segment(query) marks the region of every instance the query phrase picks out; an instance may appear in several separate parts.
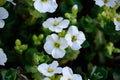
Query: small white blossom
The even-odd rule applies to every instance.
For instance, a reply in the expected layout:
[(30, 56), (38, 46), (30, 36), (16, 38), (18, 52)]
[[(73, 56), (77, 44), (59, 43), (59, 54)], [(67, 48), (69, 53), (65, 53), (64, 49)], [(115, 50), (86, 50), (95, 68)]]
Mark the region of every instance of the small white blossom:
[(114, 18), (115, 30), (118, 31), (120, 30), (120, 15), (119, 15), (115, 18)]
[(113, 8), (116, 4), (115, 0), (95, 0), (95, 4), (101, 7), (105, 5), (109, 7), (112, 7)]
[(72, 69), (68, 67), (64, 67), (62, 70), (62, 72), (63, 76), (59, 79), (62, 80), (82, 80), (82, 79), (81, 75), (77, 74), (73, 74), (73, 73)]
[(0, 48), (0, 65), (3, 65), (4, 66), (7, 61), (7, 59), (6, 55), (3, 50), (4, 49)]
[(56, 11), (54, 10), (56, 10), (58, 6), (56, 2), (56, 0), (33, 0), (35, 1), (34, 4), (35, 9), (42, 13), (46, 13), (47, 12), (52, 13)]
[(66, 34), (65, 38), (68, 42), (68, 44), (73, 50), (77, 50), (81, 48), (81, 44), (86, 40), (84, 33), (82, 31), (78, 31), (78, 28), (75, 26), (71, 26), (68, 30), (67, 34)]
[(67, 28), (69, 24), (69, 20), (65, 19), (61, 18), (63, 17), (60, 17), (56, 18), (48, 18), (44, 23), (43, 21), (43, 25), (42, 23), (43, 27), (48, 28), (52, 31), (57, 32), (61, 32), (63, 28)]
[(2, 19), (6, 19), (9, 15), (8, 12), (4, 7), (0, 7), (0, 28), (3, 28), (5, 24), (4, 20)]
[(65, 53), (65, 48), (69, 47), (68, 46), (67, 40), (63, 38), (60, 38), (59, 40), (58, 35), (54, 34), (51, 35), (48, 35), (46, 39), (46, 43), (44, 44), (44, 48), (47, 53), (51, 55), (53, 56), (51, 57), (58, 59), (56, 58), (60, 58), (64, 57)]
[(44, 75), (45, 76), (51, 77), (52, 76), (55, 74), (60, 74), (62, 72), (62, 68), (57, 66), (59, 65), (57, 61), (53, 61), (51, 64), (43, 63), (38, 66), (38, 71)]
[(15, 6), (17, 4), (13, 2), (13, 0), (6, 0), (11, 3)]

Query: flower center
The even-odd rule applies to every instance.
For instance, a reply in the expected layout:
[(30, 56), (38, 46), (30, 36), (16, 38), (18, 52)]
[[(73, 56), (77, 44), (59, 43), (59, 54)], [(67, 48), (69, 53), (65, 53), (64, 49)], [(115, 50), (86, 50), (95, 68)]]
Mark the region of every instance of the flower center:
[(43, 2), (47, 2), (49, 0), (40, 0)]
[(72, 42), (76, 41), (77, 40), (76, 36), (73, 35), (72, 38)]
[(57, 49), (58, 48), (60, 47), (60, 43), (59, 42), (55, 42), (54, 45)]
[(106, 3), (110, 0), (103, 0), (104, 2), (105, 3)]
[(59, 25), (59, 22), (55, 20), (53, 24), (53, 26), (55, 26)]
[(51, 73), (53, 72), (53, 69), (49, 67), (48, 68), (48, 72)]
[(117, 17), (116, 19), (119, 23), (120, 21), (120, 17)]

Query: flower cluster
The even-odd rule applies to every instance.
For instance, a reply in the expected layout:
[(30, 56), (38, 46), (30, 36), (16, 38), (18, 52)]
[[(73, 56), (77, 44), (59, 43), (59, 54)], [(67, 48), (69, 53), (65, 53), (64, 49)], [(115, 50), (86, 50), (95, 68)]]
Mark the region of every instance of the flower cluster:
[(50, 78), (48, 77), (50, 77), (56, 74), (62, 74), (61, 78), (59, 79), (62, 80), (82, 80), (82, 79), (81, 75), (77, 74), (73, 74), (73, 72), (71, 68), (66, 66), (67, 67), (62, 68), (57, 66), (59, 65), (57, 61), (54, 61), (50, 64), (43, 63), (38, 66), (38, 71), (43, 74), (43, 75), (47, 77), (47, 78), (44, 78), (44, 80), (50, 80)]
[[(7, 10), (3, 7), (0, 7), (0, 28), (3, 28), (5, 26), (5, 22), (6, 21), (2, 20), (8, 18), (9, 14)], [(2, 48), (0, 48), (0, 65), (3, 65), (4, 66), (7, 61), (7, 57)], [(12, 3), (13, 5), (17, 5), (12, 1), (14, 0), (7, 0), (7, 1)]]
[[(113, 11), (113, 15), (112, 15), (115, 18), (111, 20), (112, 20), (115, 26), (115, 30), (118, 31), (120, 30), (120, 19), (119, 18), (120, 18), (120, 15), (116, 13), (116, 14), (114, 12), (116, 12), (117, 7), (119, 6), (120, 3), (120, 0), (95, 0), (95, 3), (96, 5), (100, 6), (100, 7), (107, 6), (108, 8), (114, 8), (113, 10), (115, 10), (115, 11)], [(108, 13), (108, 12), (105, 12)], [(109, 13), (111, 14), (110, 12)], [(111, 9), (112, 10), (112, 9)]]

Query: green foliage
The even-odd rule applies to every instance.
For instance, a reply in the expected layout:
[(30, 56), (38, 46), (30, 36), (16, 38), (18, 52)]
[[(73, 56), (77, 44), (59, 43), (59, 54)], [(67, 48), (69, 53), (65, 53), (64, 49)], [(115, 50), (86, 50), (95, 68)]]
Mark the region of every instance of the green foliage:
[(6, 70), (0, 70), (1, 76), (2, 76), (2, 80), (17, 80), (17, 77), (16, 70), (11, 68), (12, 69)]

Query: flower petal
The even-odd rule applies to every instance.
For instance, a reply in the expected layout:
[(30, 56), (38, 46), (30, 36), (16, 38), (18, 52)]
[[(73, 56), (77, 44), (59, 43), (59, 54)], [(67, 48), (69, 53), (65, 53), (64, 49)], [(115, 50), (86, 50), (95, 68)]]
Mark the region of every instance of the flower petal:
[(65, 54), (65, 50), (61, 49), (53, 49), (52, 54), (53, 58), (58, 59), (59, 58), (63, 58)]
[(0, 48), (0, 65), (3, 65), (4, 66), (7, 61), (7, 57), (5, 53), (4, 53), (2, 48)]
[(82, 80), (82, 79), (81, 75), (77, 74), (74, 74), (73, 76), (73, 80)]
[(0, 20), (0, 28), (3, 28), (5, 24), (4, 20)]
[(57, 68), (58, 64), (58, 62), (57, 61), (53, 61), (50, 65), (51, 68), (53, 69)]
[(68, 29), (68, 33), (71, 34), (75, 35), (78, 34), (78, 28), (76, 26), (72, 26)]
[(73, 50), (79, 50), (81, 48), (81, 44), (80, 46), (79, 42), (75, 41), (75, 43), (74, 41), (71, 47)]
[(61, 44), (60, 48), (63, 49), (67, 48), (68, 47), (68, 43), (66, 39), (62, 38), (60, 38), (60, 46)]
[(5, 19), (9, 16), (8, 12), (5, 8), (1, 7), (0, 8), (0, 19)]

